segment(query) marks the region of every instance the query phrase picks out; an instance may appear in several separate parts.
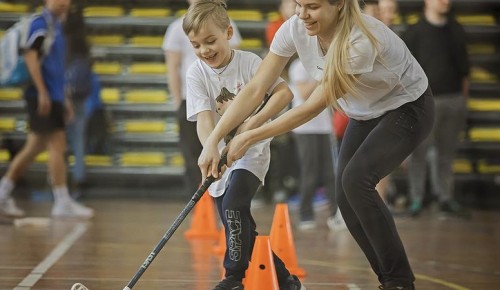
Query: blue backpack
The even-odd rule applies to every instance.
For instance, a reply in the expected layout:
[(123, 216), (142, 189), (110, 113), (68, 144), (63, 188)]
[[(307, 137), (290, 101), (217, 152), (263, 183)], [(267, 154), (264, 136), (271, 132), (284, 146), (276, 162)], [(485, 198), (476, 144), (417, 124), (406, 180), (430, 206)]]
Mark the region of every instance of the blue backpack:
[[(33, 20), (43, 14), (36, 14), (23, 18), (6, 31), (6, 32), (0, 41), (0, 86), (16, 86), (27, 85), (31, 83), (31, 77), (25, 63), (23, 52), (27, 47), (26, 46), (28, 40), (29, 32)], [(55, 27), (51, 20), (46, 17), (43, 17), (47, 23), (48, 31), (43, 44), (42, 51), (42, 58), (46, 56), (49, 52), (55, 39)]]

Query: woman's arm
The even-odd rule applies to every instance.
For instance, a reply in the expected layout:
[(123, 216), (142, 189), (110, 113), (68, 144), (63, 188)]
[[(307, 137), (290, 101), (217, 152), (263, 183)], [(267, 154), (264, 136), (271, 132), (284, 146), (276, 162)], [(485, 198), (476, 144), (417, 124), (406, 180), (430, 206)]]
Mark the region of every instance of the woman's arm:
[(248, 131), (236, 136), (231, 142), (226, 149), (227, 153), (227, 165), (230, 166), (232, 162), (242, 157), (250, 146), (255, 143), (262, 140), (285, 133), (307, 122), (312, 119), (320, 113), (326, 108), (323, 86), (321, 85), (315, 89), (311, 95), (303, 104), (288, 111), (273, 121), (255, 129)]
[(285, 81), (276, 86), (271, 95), (267, 103), (260, 112), (249, 118), (250, 119), (240, 126), (239, 133), (259, 127), (267, 121), (275, 116), (280, 112), (290, 103), (293, 98), (293, 94), (287, 85)]
[(182, 58), (182, 54), (180, 52), (172, 51), (165, 51), (165, 57), (167, 69), (168, 86), (170, 94), (173, 98), (177, 109), (179, 107), (182, 101), (182, 83), (180, 74)]
[(199, 158), (198, 162), (202, 175), (203, 179), (210, 174), (217, 178), (218, 176), (217, 167), (220, 157), (217, 147), (218, 142), (226, 136), (233, 129), (244, 121), (262, 102), (266, 92), (276, 81), (290, 58), (282, 57), (270, 52), (261, 63), (256, 73), (250, 82), (244, 86), (217, 124), (214, 130), (206, 140), (203, 150)]

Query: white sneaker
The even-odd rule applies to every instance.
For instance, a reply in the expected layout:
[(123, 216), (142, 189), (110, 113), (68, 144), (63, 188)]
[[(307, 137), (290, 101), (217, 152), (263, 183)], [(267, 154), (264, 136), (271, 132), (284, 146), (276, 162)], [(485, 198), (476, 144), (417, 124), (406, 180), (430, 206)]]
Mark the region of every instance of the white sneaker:
[(338, 231), (345, 230), (348, 228), (347, 227), (340, 211), (341, 210), (337, 210), (336, 214), (334, 216), (330, 216), (327, 220), (327, 224), (330, 230), (333, 231)]
[(305, 231), (312, 230), (316, 228), (316, 224), (315, 221), (300, 221), (298, 225), (298, 229), (301, 231)]
[(68, 200), (56, 202), (53, 204), (51, 215), (54, 217), (64, 217), (85, 218), (91, 218), (95, 215), (93, 209), (84, 206), (69, 198)]
[(9, 198), (2, 200), (0, 200), (0, 215), (2, 215), (19, 218), (19, 217), (23, 217), (25, 216), (25, 212), (17, 206), (13, 198), (9, 196)]

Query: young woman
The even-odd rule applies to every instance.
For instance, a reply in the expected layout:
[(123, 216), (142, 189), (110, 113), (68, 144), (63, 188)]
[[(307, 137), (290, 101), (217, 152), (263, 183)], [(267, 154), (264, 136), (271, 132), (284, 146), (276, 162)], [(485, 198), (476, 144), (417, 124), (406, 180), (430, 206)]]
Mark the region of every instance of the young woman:
[[(190, 41), (198, 58), (187, 70), (187, 89), (186, 100), (188, 121), (197, 121), (197, 131), (200, 141), (203, 145), (207, 137), (212, 131), (220, 118), (231, 105), (233, 98), (252, 78), (262, 60), (253, 53), (231, 49), (229, 41), (232, 37), (233, 31), (225, 8), (227, 4), (222, 0), (199, 0), (191, 4), (183, 20), (183, 29)], [(251, 201), (268, 170), (270, 158), (269, 137), (261, 142), (249, 147), (247, 153), (222, 175), (221, 179), (213, 184), (209, 189), (210, 195), (214, 197), (221, 220), (225, 228), (227, 249), (224, 258), (225, 278), (215, 286), (214, 290), (243, 290), (242, 280), (249, 263), (256, 235), (256, 225), (250, 210)], [(285, 107), (291, 100), (292, 94), (282, 79), (276, 78), (263, 93), (274, 95), (269, 100), (267, 106), (261, 108), (240, 126), (240, 131), (251, 129), (261, 125)], [(274, 260), (278, 282), (281, 290), (297, 290), (304, 289), (296, 276), (292, 276), (278, 257), (274, 255)], [(221, 151), (224, 147), (224, 142), (216, 145)]]
[(336, 194), (338, 204), (349, 230), (364, 253), (381, 284), (380, 289), (414, 289), (414, 276), (391, 214), (375, 189), (376, 184), (402, 162), (429, 133), (432, 127), (434, 114), (432, 96), (425, 73), (400, 38), (381, 22), (370, 16), (362, 14), (357, 0), (297, 0), (297, 14), (284, 23), (276, 34), (268, 54), (250, 83), (245, 86), (204, 143), (204, 148), (198, 161), (203, 177), (209, 174), (218, 177), (216, 166), (220, 158), (217, 144), (234, 126), (245, 119), (262, 100), (263, 94), (279, 76), (291, 56), (297, 53), (309, 73), (321, 82), (304, 104), (289, 111), (277, 119), (258, 128), (244, 132), (234, 138), (228, 148), (228, 165), (240, 158), (251, 144), (288, 131), (310, 120), (329, 106), (343, 111), (350, 119), (339, 154)]

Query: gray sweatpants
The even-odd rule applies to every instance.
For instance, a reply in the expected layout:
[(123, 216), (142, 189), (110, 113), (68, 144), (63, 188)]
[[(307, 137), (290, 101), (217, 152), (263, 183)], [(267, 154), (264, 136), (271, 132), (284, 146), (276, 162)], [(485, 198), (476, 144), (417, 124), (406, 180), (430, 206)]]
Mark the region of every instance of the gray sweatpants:
[(440, 202), (444, 202), (453, 198), (454, 188), (454, 181), (452, 167), (459, 140), (459, 135), (464, 127), (467, 113), (465, 97), (461, 94), (452, 94), (448, 95), (439, 95), (434, 97), (435, 109), (435, 123), (430, 135), (412, 154), (409, 170), (409, 183), (410, 195), (413, 202), (422, 202), (425, 192), (425, 188), (427, 172), (426, 168), (430, 168), (430, 177), (432, 193), (437, 196)]

